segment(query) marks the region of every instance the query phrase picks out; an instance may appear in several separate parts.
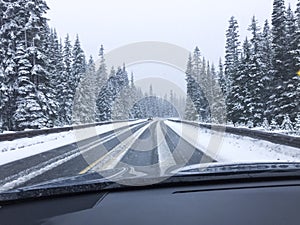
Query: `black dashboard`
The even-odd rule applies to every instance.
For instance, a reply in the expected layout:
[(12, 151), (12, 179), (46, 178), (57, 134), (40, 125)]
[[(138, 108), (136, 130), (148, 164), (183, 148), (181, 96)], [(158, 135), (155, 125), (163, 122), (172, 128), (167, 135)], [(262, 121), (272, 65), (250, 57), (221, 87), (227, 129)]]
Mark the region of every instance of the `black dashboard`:
[(276, 181), (242, 182), (219, 183), (202, 185), (177, 186), (147, 189), (135, 189), (123, 191), (116, 191), (89, 193), (79, 195), (65, 196), (35, 200), (27, 200), (2, 204), (0, 210), (0, 225), (8, 225), (26, 224), (31, 225), (39, 224), (48, 225), (119, 225), (123, 224), (138, 225), (203, 225), (237, 225), (241, 224), (246, 225), (284, 225), (299, 224), (300, 218), (300, 180), (278, 180)]

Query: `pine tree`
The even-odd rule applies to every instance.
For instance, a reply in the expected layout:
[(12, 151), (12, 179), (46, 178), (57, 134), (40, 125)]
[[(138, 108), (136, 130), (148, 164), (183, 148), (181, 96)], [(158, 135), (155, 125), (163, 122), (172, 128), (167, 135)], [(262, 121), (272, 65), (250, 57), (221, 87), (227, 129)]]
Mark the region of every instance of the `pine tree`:
[(269, 101), (269, 100), (273, 93), (273, 78), (274, 80), (273, 73), (272, 63), (273, 61), (273, 50), (271, 44), (272, 46), (272, 37), (271, 30), (269, 25), (268, 20), (266, 20), (263, 29), (261, 43), (262, 51), (261, 66), (260, 64), (261, 70), (263, 75), (262, 80), (264, 88), (261, 92), (262, 99), (265, 100), (264, 109), (264, 115), (269, 121), (273, 117), (272, 112), (270, 109), (272, 104), (273, 104), (273, 100)]
[(246, 118), (252, 121), (255, 126), (260, 126), (263, 120), (264, 108), (264, 101), (262, 93), (264, 89), (263, 76), (264, 76), (262, 68), (263, 56), (261, 38), (260, 28), (257, 21), (255, 17), (253, 17), (252, 22), (249, 28), (252, 34), (251, 43), (249, 65), (248, 77), (247, 81), (245, 85), (247, 92), (245, 99), (247, 102), (246, 110), (248, 110), (248, 113), (246, 113)]
[(134, 76), (132, 72), (131, 75), (129, 90), (129, 95), (128, 99), (130, 100), (130, 110), (129, 115), (130, 113), (130, 119), (138, 118), (142, 118), (141, 115), (141, 111), (138, 103), (139, 99), (143, 98), (142, 97), (142, 94), (140, 93), (139, 92), (135, 85), (134, 80)]
[[(20, 27), (15, 27), (16, 34), (14, 42), (14, 50), (12, 49), (14, 60), (14, 69), (15, 75), (10, 76), (11, 82), (8, 83), (15, 83), (11, 89), (11, 93), (10, 104), (16, 107), (8, 107), (10, 114), (10, 122), (8, 121), (12, 129), (23, 130), (21, 129), (32, 128), (51, 127), (55, 118), (55, 109), (54, 98), (51, 94), (51, 87), (50, 82), (51, 78), (49, 56), (47, 52), (47, 48), (49, 45), (49, 39), (50, 31), (47, 24), (47, 21), (44, 15), (48, 9), (47, 4), (42, 0), (37, 0), (34, 2), (29, 0), (27, 1), (18, 1), (18, 7), (7, 7), (18, 11), (18, 13), (15, 17), (19, 26)], [(23, 83), (26, 79), (28, 83)]]
[(221, 83), (221, 79), (225, 78), (224, 77), (223, 74), (223, 70), (221, 61), (220, 60), (219, 67), (219, 72), (216, 72), (214, 64), (213, 63), (211, 68), (212, 86), (212, 98), (210, 107), (211, 111), (211, 117), (212, 121), (210, 122), (218, 124), (223, 123), (226, 119), (226, 111), (225, 98)]
[[(112, 69), (111, 75), (107, 82), (103, 87), (100, 92), (98, 96), (96, 104), (97, 106), (97, 120), (100, 121), (104, 121), (113, 119), (114, 113), (113, 115), (113, 110), (114, 110), (113, 106), (118, 96), (118, 94), (125, 90), (129, 83), (128, 76), (127, 72), (126, 71), (125, 64), (122, 69), (119, 67), (116, 73)], [(128, 112), (128, 116), (129, 114), (129, 110), (131, 109), (126, 110), (122, 109), (122, 113)], [(124, 103), (123, 106), (124, 108)]]
[(30, 70), (32, 66), (29, 59), (28, 54), (25, 53), (25, 47), (20, 43), (17, 47), (17, 54), (16, 58), (18, 61), (19, 68), (18, 69), (18, 84), (19, 84), (16, 102), (16, 111), (14, 116), (15, 122), (15, 129), (19, 130), (30, 129), (36, 129), (41, 128), (46, 126), (48, 122), (48, 119), (43, 112), (43, 110), (39, 101), (38, 91), (34, 83), (30, 80), (31, 76)]
[(293, 125), (288, 114), (287, 113), (284, 117), (284, 119), (281, 125), (281, 129), (284, 130), (289, 131), (293, 131)]
[(219, 60), (218, 80), (224, 96), (226, 98), (227, 94), (227, 90), (226, 83), (227, 85), (226, 77), (224, 73), (224, 69), (221, 57)]
[(99, 51), (100, 60), (100, 64), (99, 67), (97, 71), (97, 86), (99, 86), (98, 91), (100, 90), (102, 85), (104, 85), (107, 80), (107, 71), (105, 61), (104, 52), (104, 48), (102, 44)]
[(187, 120), (194, 121), (196, 121), (198, 117), (197, 114), (195, 107), (193, 103), (193, 102), (189, 96), (187, 98), (185, 110), (185, 114), (184, 118)]
[(274, 131), (279, 130), (279, 126), (275, 118), (272, 118), (270, 126), (271, 130)]
[(74, 75), (73, 77), (72, 68), (72, 46), (69, 37), (69, 35), (67, 35), (64, 42), (63, 53), (64, 65), (64, 69), (62, 77), (63, 83), (61, 89), (62, 96), (64, 96), (61, 103), (60, 110), (59, 115), (60, 113), (61, 121), (62, 125), (67, 125), (71, 124), (72, 118), (72, 111), (74, 95), (74, 87), (76, 87), (76, 81)]
[(76, 92), (74, 100), (73, 115), (73, 123), (79, 124), (83, 124), (95, 122), (95, 118), (96, 112), (95, 113), (96, 105), (96, 77), (95, 64), (93, 59), (91, 55), (87, 66), (87, 70), (83, 77), (82, 77)]
[[(45, 97), (46, 108), (48, 108), (46, 114), (48, 118), (48, 127), (52, 127), (57, 124), (59, 104), (57, 96), (57, 87), (59, 84), (58, 82), (59, 78), (59, 74), (62, 73), (62, 66), (60, 67), (57, 56), (57, 47), (58, 41), (56, 31), (52, 30), (46, 25), (44, 29), (45, 34), (45, 38), (42, 47), (45, 51), (45, 57), (47, 58), (46, 62), (45, 67), (47, 71), (47, 82), (43, 85), (45, 85), (43, 93)], [(61, 71), (58, 70), (61, 69)]]
[(72, 52), (72, 58), (73, 56), (72, 65), (72, 76), (73, 76), (75, 80), (74, 85), (75, 86), (71, 87), (75, 91), (80, 82), (81, 78), (82, 78), (86, 71), (86, 63), (85, 56), (80, 43), (79, 37), (77, 34), (75, 41)]
[(207, 78), (206, 61), (204, 57), (201, 61), (200, 56), (200, 52), (197, 46), (194, 51), (192, 63), (192, 76), (191, 83), (192, 91), (191, 89), (192, 94), (191, 97), (194, 104), (196, 108), (198, 116), (199, 121), (206, 121), (210, 113), (209, 110), (209, 104), (206, 96), (208, 92)]
[(117, 95), (112, 108), (112, 116), (113, 120), (128, 120), (130, 117), (131, 103), (130, 94), (130, 87), (128, 83), (125, 83), (121, 91), (121, 92), (115, 94)]
[(282, 93), (282, 100), (281, 105), (282, 113), (288, 113), (291, 119), (294, 121), (297, 115), (297, 109), (299, 102), (295, 99), (300, 98), (300, 96), (297, 92), (297, 85), (299, 82), (297, 72), (300, 69), (297, 67), (298, 47), (296, 33), (296, 20), (290, 6), (289, 7), (286, 16), (287, 25), (286, 26), (287, 34), (286, 39), (287, 37), (287, 58), (285, 66), (287, 70), (286, 69), (286, 74), (284, 82), (284, 90)]
[(192, 68), (189, 68), (192, 72), (195, 79), (199, 82), (202, 79), (200, 78), (201, 72), (201, 67), (202, 63), (201, 59), (201, 55), (200, 51), (198, 47), (196, 47), (193, 53), (193, 58), (191, 58), (190, 67)]
[(251, 46), (247, 37), (243, 45), (243, 53), (242, 51), (241, 61), (238, 65), (235, 79), (232, 79), (231, 84), (231, 91), (229, 94), (229, 99), (228, 104), (230, 107), (228, 113), (229, 118), (234, 124), (239, 123), (243, 123), (245, 124), (249, 122), (249, 114), (248, 110), (250, 106), (249, 106), (251, 99), (247, 98), (248, 91), (247, 87), (247, 83), (250, 79), (249, 74), (251, 71)]
[(295, 120), (294, 130), (296, 131), (299, 136), (300, 134), (300, 114), (299, 112)]
[(293, 46), (295, 46), (294, 53), (295, 61), (297, 69), (297, 71), (300, 67), (300, 1), (298, 0), (297, 6), (295, 14), (295, 29), (296, 29), (294, 34), (293, 41)]
[(5, 130), (14, 130), (14, 121), (13, 116), (15, 112), (17, 82), (16, 84), (17, 76), (17, 64), (15, 59), (17, 42), (18, 42), (19, 34), (22, 27), (21, 20), (24, 24), (24, 16), (23, 19), (20, 15), (20, 12), (23, 12), (24, 6), (23, 8), (19, 1), (13, 2), (15, 3), (9, 2), (1, 1), (1, 15), (0, 45), (1, 46), (0, 51), (1, 51), (0, 58), (2, 74), (1, 85), (1, 105), (2, 129)]
[[(188, 60), (186, 73), (187, 91), (187, 102), (185, 112), (185, 118), (188, 120), (196, 120), (198, 116), (198, 114), (196, 108), (199, 104), (197, 100), (196, 101), (197, 96), (198, 95), (196, 95), (198, 91), (196, 86), (197, 82), (193, 71), (193, 60), (191, 56), (192, 55), (190, 55)], [(196, 53), (198, 54), (198, 50), (196, 47), (195, 52)]]
[(60, 39), (60, 41), (59, 41), (55, 30), (54, 29), (53, 36), (53, 42), (52, 46), (53, 50), (52, 63), (50, 63), (54, 65), (53, 69), (53, 73), (54, 73), (56, 77), (56, 81), (52, 81), (53, 85), (55, 85), (55, 90), (56, 90), (55, 94), (58, 107), (57, 112), (57, 118), (55, 122), (56, 127), (57, 126), (62, 126), (67, 123), (66, 122), (66, 104), (65, 106), (66, 100), (66, 93), (68, 88), (67, 77), (65, 77), (64, 57), (63, 56), (63, 47)]
[(238, 74), (239, 68), (238, 70), (239, 64), (240, 44), (239, 39), (238, 24), (235, 18), (233, 17), (232, 16), (229, 22), (229, 27), (226, 33), (226, 43), (225, 66), (225, 73), (227, 84), (226, 83), (227, 91), (227, 100), (228, 120), (234, 122), (234, 123), (238, 122), (238, 118), (235, 114), (236, 106), (236, 98), (238, 93), (234, 90), (233, 89), (233, 83), (236, 79), (237, 81)]
[(270, 131), (271, 129), (269, 122), (267, 118), (264, 118), (263, 120), (263, 124), (262, 125), (265, 130)]
[(4, 59), (4, 46), (2, 41), (3, 39), (3, 33), (4, 17), (4, 13), (6, 10), (6, 3), (2, 0), (0, 2), (0, 47), (0, 131), (1, 133), (3, 129), (3, 125), (5, 122), (5, 117), (3, 116), (8, 99), (8, 95), (7, 91), (8, 89), (5, 83), (5, 77), (3, 65)]
[(106, 121), (111, 119), (111, 109), (114, 99), (114, 87), (113, 82), (112, 82), (116, 73), (114, 69), (112, 67), (108, 81), (102, 86), (97, 98), (96, 105), (97, 110), (96, 119), (98, 121)]
[(272, 46), (274, 54), (272, 65), (273, 65), (273, 82), (272, 86), (274, 87), (273, 94), (270, 98), (271, 102), (270, 107), (271, 114), (275, 115), (276, 119), (280, 122), (282, 122), (285, 113), (285, 109), (283, 108), (285, 100), (283, 94), (285, 90), (285, 84), (287, 80), (288, 76), (287, 72), (290, 68), (286, 68), (286, 64), (288, 56), (287, 39), (287, 27), (286, 14), (284, 0), (274, 0), (273, 6), (272, 23), (273, 27), (272, 28), (272, 35), (273, 37), (272, 42)]
[[(294, 54), (297, 71), (299, 71), (300, 65), (300, 1), (298, 1), (297, 6), (295, 18), (296, 20), (296, 30), (294, 36), (294, 46), (297, 46), (295, 50), (294, 49)], [(296, 107), (295, 112), (298, 113), (300, 112), (300, 106), (298, 100), (300, 97), (300, 77), (298, 76), (294, 77), (294, 78), (296, 81), (297, 86), (296, 89), (296, 96), (294, 99), (294, 100)]]

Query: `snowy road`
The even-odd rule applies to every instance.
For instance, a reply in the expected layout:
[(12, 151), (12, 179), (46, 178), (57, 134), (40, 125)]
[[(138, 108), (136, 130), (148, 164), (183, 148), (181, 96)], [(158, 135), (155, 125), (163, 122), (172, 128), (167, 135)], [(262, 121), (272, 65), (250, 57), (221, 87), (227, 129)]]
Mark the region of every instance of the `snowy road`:
[[(59, 138), (55, 141), (61, 142), (61, 146), (57, 148), (57, 143), (52, 142), (54, 148), (43, 151), (43, 147), (49, 148), (49, 143), (39, 145), (39, 150), (34, 154), (28, 154), (29, 148), (24, 157), (17, 157), (16, 161), (8, 160), (6, 164), (4, 157), (7, 152), (0, 153), (0, 157), (4, 160), (0, 168), (0, 191), (34, 184), (58, 178), (73, 176), (80, 174), (85, 174), (91, 171), (95, 171), (99, 172), (115, 168), (134, 167), (136, 172), (146, 173), (156, 176), (163, 175), (165, 172), (179, 167), (202, 163), (220, 162), (224, 163), (229, 162), (258, 162), (281, 161), (300, 162), (300, 157), (299, 148), (295, 148), (279, 145), (264, 141), (260, 141), (245, 137), (238, 136), (230, 134), (219, 133), (190, 125), (161, 120), (156, 120), (152, 121), (140, 121), (128, 124), (121, 124), (112, 127), (111, 125), (98, 127), (97, 135), (87, 138), (77, 137), (77, 143), (69, 143)], [(30, 147), (34, 149), (34, 145)]]

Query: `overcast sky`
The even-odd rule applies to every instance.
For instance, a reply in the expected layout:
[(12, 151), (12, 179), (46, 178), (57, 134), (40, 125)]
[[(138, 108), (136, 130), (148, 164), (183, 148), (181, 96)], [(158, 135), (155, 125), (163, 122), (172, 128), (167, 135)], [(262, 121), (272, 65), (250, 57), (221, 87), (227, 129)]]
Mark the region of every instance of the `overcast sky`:
[[(247, 28), (250, 23), (252, 16), (255, 15), (262, 26), (265, 20), (271, 18), (273, 0), (146, 0), (79, 0), (47, 0), (50, 10), (47, 16), (50, 20), (50, 25), (56, 28), (60, 36), (64, 37), (68, 32), (73, 39), (78, 32), (83, 47), (87, 55), (92, 55), (96, 58), (100, 44), (103, 44), (107, 52), (114, 49), (134, 42), (149, 41), (160, 41), (178, 45), (191, 51), (197, 46), (200, 48), (203, 56), (217, 64), (219, 57), (224, 57), (225, 36), (225, 32), (228, 26), (228, 20), (232, 15), (237, 18), (240, 28), (241, 37), (243, 40), (247, 33)], [(286, 0), (286, 4), (290, 3), (294, 11), (297, 0)]]

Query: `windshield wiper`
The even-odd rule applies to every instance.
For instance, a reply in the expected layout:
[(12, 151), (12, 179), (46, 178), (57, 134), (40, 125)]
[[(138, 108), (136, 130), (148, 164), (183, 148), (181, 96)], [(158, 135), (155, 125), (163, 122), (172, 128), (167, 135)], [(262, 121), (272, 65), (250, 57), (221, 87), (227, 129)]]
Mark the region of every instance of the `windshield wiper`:
[(236, 163), (228, 164), (217, 163), (213, 164), (207, 164), (209, 165), (201, 164), (197, 164), (178, 169), (175, 174), (185, 175), (200, 174), (198, 173), (205, 174), (215, 174), (234, 173), (236, 174), (245, 173), (272, 172), (286, 172), (290, 170), (294, 171), (300, 169), (300, 163)]

